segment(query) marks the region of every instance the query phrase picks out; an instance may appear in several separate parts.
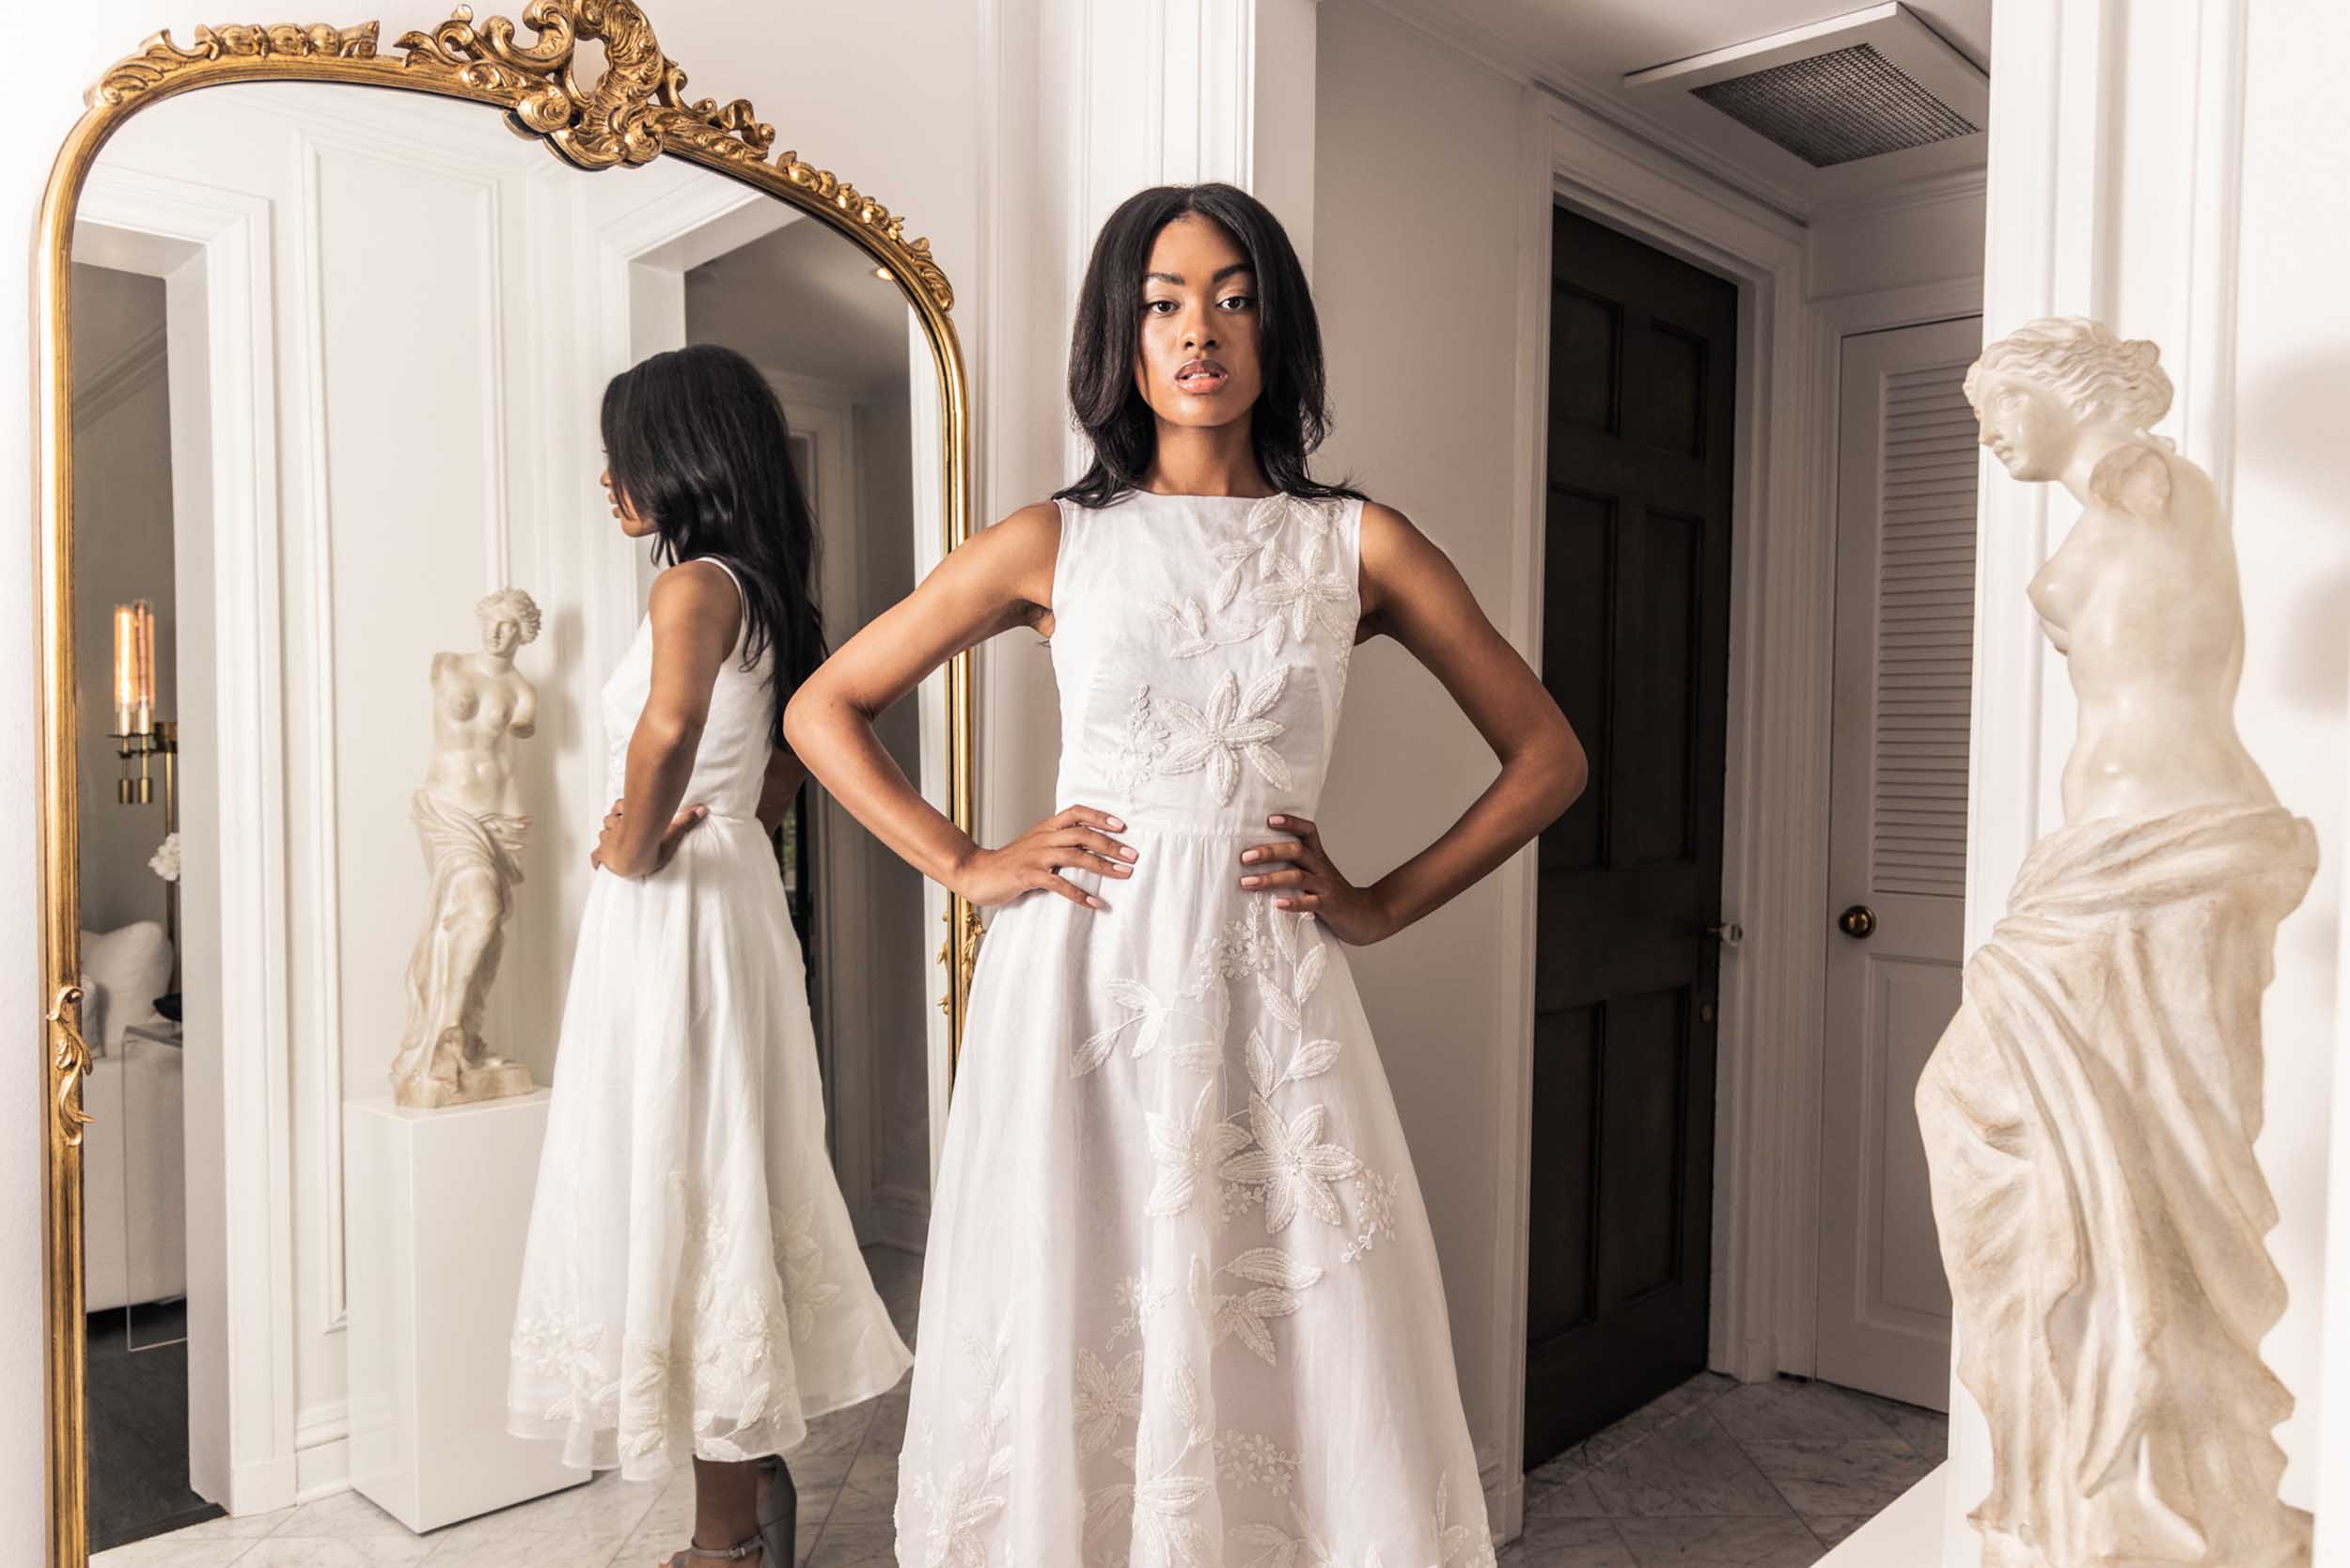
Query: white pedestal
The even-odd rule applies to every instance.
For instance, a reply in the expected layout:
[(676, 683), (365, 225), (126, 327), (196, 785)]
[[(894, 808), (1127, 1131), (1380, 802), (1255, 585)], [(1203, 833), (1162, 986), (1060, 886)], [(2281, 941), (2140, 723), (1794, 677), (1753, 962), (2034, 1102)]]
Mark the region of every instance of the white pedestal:
[(521, 1258), (546, 1125), (548, 1091), (431, 1111), (404, 1110), (384, 1097), (344, 1105), (351, 1484), (409, 1528), (419, 1532), (586, 1482), (591, 1473), (561, 1466), (559, 1443), (514, 1437), (505, 1429), (509, 1339), (519, 1289)]

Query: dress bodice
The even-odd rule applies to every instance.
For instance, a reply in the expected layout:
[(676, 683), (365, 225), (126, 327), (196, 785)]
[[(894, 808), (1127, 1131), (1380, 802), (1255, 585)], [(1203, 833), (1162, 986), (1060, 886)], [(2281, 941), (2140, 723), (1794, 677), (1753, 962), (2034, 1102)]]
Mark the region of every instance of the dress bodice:
[(1055, 805), (1092, 805), (1136, 823), (1217, 833), (1261, 833), (1271, 812), (1317, 813), (1357, 623), (1360, 500), (1189, 496), (1131, 491), (1103, 509), (1061, 501), (1061, 537), (1053, 582), (1051, 653), (1059, 688), (1062, 730)]
[[(746, 605), (734, 645), (719, 668), (682, 806), (706, 805), (714, 816), (755, 817), (772, 746), (773, 695), (767, 683), (775, 654), (772, 639), (747, 669), (741, 659), (749, 625)], [(627, 755), (633, 732), (649, 696), (652, 664), (652, 630), (649, 614), (641, 619), (634, 639), (602, 689), (601, 704), (607, 751), (607, 804), (624, 794)], [(741, 593), (741, 578), (729, 562), (706, 557), (725, 570)]]

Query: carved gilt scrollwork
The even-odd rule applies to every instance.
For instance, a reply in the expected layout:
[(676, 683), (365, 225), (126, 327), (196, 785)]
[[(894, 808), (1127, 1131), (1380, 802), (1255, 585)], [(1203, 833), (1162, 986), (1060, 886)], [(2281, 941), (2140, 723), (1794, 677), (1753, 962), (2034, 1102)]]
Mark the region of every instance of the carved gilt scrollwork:
[[(967, 995), (977, 960), (979, 946), (985, 933), (976, 907), (961, 901), (954, 901), (942, 916), (942, 921), (949, 926), (949, 935), (942, 943), (935, 956), (935, 963), (953, 965), (953, 976), (960, 980), (963, 994)], [(938, 999), (941, 1010), (952, 1016), (956, 988), (951, 983), (948, 992)], [(958, 909), (963, 917), (959, 942), (954, 931), (955, 915)]]
[[(827, 207), (875, 241), (895, 271), (945, 311), (953, 306), (952, 290), (924, 238), (907, 236), (903, 217), (789, 149), (769, 163), (776, 133), (744, 101), (689, 100), (684, 70), (662, 52), (650, 23), (634, 0), (532, 0), (520, 16), (530, 39), (521, 41), (516, 22), (498, 15), (477, 22), (468, 5), (431, 30), (405, 33), (394, 44), (400, 58), (378, 58), (376, 22), (342, 30), (323, 24), (199, 27), (186, 49), (163, 32), (106, 73), (86, 96), (91, 105), (118, 105), (194, 73), (271, 57), (340, 60), (381, 69), (412, 84), (504, 106), (518, 132), (542, 138), (558, 156), (587, 170), (647, 163), (669, 149), (757, 173)], [(580, 81), (579, 45), (589, 40), (602, 44), (605, 68), (590, 86)]]
[(92, 1053), (77, 1024), (85, 993), (79, 985), (60, 987), (48, 1012), (53, 1056), (54, 1108), (58, 1144), (77, 1147), (83, 1140), (83, 1129), (92, 1119), (80, 1105), (80, 1090), (92, 1065)]
[(149, 37), (140, 54), (118, 63), (85, 95), (88, 105), (120, 105), (191, 68), (226, 60), (259, 58), (265, 56), (367, 59), (375, 57), (380, 24), (372, 22), (346, 30), (321, 24), (197, 26), (193, 46), (182, 50), (165, 31)]

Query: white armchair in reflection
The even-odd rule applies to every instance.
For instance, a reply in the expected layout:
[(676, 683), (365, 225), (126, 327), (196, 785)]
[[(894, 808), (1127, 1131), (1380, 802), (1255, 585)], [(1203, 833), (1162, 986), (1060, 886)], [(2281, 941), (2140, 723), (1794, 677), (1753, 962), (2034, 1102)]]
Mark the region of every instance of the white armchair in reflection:
[(2258, 1348), (2285, 1308), (2285, 1286), (2263, 1242), (2277, 1212), (2253, 1148), (2263, 1117), (2261, 997), (2272, 976), (2275, 931), (2310, 887), (2318, 857), (2312, 826), (2280, 807), (2232, 723), (2245, 632), (2230, 524), (2209, 477), (2148, 431), (2171, 400), (2155, 348), (2079, 318), (2038, 320), (1986, 349), (1965, 383), (1987, 445), (2016, 479), (2060, 483), (2086, 510), (2029, 591), (2078, 697), (2078, 733), (2061, 779), (2065, 825), (2039, 839), (2015, 880), (2006, 915), (1965, 967), (1965, 1002), (1926, 1066), (1917, 1094), (1959, 1333), (1958, 1376), (1988, 1419), (1994, 1454), (1993, 1489), (1971, 1514), (1994, 1568), (2107, 1568), (2145, 1563), (2263, 1568), (2309, 1562), (2311, 1518), (2277, 1497), (2284, 1458), (2271, 1433), (2294, 1403)]

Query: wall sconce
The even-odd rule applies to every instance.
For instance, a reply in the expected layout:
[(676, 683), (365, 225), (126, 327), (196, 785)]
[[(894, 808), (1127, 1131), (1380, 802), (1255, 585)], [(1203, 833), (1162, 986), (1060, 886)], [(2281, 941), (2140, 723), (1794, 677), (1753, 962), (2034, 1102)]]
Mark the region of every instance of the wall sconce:
[[(178, 829), (176, 790), (177, 722), (156, 717), (157, 693), (153, 609), (146, 599), (116, 605), (114, 616), (114, 731), (122, 768), (118, 782), (118, 802), (124, 805), (149, 805), (153, 799), (153, 759), (162, 758), (165, 836)], [(166, 931), (176, 951), (178, 940), (178, 884), (166, 882)]]

